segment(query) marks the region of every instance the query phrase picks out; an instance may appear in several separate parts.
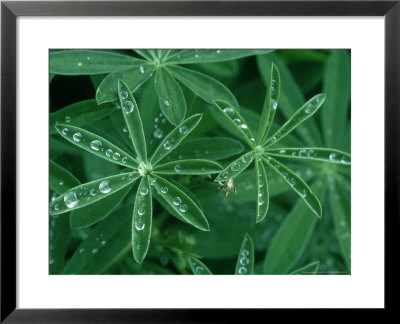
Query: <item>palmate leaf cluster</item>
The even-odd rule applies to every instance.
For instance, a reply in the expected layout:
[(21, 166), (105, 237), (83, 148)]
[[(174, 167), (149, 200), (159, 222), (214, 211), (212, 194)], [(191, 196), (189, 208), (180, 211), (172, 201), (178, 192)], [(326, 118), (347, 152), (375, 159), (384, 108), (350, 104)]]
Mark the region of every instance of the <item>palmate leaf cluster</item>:
[[(57, 50), (50, 53), (51, 90), (59, 82), (64, 86), (74, 80), (90, 80), (95, 90), (81, 100), (71, 99), (65, 94), (67, 104), (52, 104), (50, 118), (50, 273), (76, 274), (81, 273), (161, 274), (176, 273), (210, 274), (215, 273), (250, 274), (254, 273), (311, 274), (318, 272), (350, 273), (350, 149), (350, 122), (349, 117), (350, 81), (349, 52), (342, 50), (326, 51), (216, 50), (144, 50), (129, 51), (96, 50)], [(230, 185), (237, 192), (228, 195)]]

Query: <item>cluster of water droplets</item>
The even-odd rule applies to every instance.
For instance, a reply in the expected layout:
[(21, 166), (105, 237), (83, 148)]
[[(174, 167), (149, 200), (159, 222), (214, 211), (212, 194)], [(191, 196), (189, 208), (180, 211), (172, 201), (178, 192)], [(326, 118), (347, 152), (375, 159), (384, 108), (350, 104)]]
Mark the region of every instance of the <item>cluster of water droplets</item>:
[(136, 230), (138, 231), (142, 231), (145, 227), (145, 223), (143, 219), (144, 214), (145, 216), (146, 210), (146, 197), (149, 193), (149, 189), (148, 188), (143, 186), (144, 187), (141, 187), (138, 194), (137, 201), (136, 203), (138, 204), (137, 209), (137, 215), (135, 215), (135, 219), (134, 224)]
[(164, 135), (164, 132), (162, 128), (160, 128), (160, 126), (167, 123), (167, 121), (162, 113), (160, 113), (154, 120), (154, 127), (153, 136), (158, 139), (162, 139)]
[[(263, 188), (265, 184), (264, 181), (263, 173), (261, 172), (259, 173), (258, 188), (258, 205), (261, 206), (265, 204), (264, 193)], [(259, 214), (258, 216), (260, 216)]]
[(231, 164), (228, 169), (225, 170), (220, 173), (219, 178), (223, 181), (227, 181), (228, 179), (228, 175), (234, 173), (239, 172), (243, 167), (244, 166), (250, 164), (252, 161), (254, 156), (254, 152), (249, 152), (245, 154), (239, 159), (238, 159)]
[(182, 199), (178, 196), (176, 196), (172, 201), (174, 206), (175, 205), (177, 207), (180, 212), (184, 213), (186, 212), (188, 208), (186, 204), (182, 204)]
[(126, 91), (124, 90), (119, 93), (120, 98), (127, 101), (123, 102), (122, 107), (123, 111), (127, 114), (129, 114), (133, 112), (135, 108), (135, 106), (133, 102), (129, 100), (126, 100), (129, 97), (129, 93)]
[(250, 261), (248, 257), (249, 256), (249, 252), (247, 249), (243, 249), (241, 253), (239, 261), (240, 265), (239, 270), (238, 268), (238, 273), (241, 274), (246, 274), (248, 271), (247, 265), (248, 266), (250, 262)]
[[(106, 246), (107, 242), (105, 238), (103, 233), (102, 233), (93, 240), (96, 242), (96, 246), (88, 250), (90, 253), (94, 255), (98, 253), (102, 247)], [(86, 252), (87, 250), (83, 247), (79, 249), (79, 253), (82, 254)]]
[(224, 114), (233, 120), (233, 121), (237, 126), (243, 130), (252, 143), (256, 142), (255, 141), (255, 140), (252, 136), (248, 127), (244, 121), (237, 115), (234, 108), (230, 107), (225, 107), (223, 110)]

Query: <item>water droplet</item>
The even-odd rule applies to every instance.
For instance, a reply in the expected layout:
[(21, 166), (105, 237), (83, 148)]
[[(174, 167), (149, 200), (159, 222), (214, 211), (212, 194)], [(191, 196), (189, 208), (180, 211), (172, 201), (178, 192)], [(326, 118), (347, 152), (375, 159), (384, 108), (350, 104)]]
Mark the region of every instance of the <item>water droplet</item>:
[(139, 207), (137, 212), (139, 216), (143, 216), (145, 213), (145, 209), (141, 207)]
[(175, 165), (174, 169), (175, 171), (175, 172), (179, 173), (181, 170), (181, 166), (179, 165)]
[(303, 189), (301, 193), (302, 196), (305, 197), (307, 196), (307, 190), (305, 189)]
[(335, 153), (331, 153), (329, 156), (329, 160), (331, 161), (335, 161), (337, 158), (337, 154)]
[(314, 110), (315, 107), (314, 106), (312, 103), (310, 103), (306, 106), (305, 111), (305, 113), (309, 114), (310, 113)]
[(49, 263), (52, 264), (54, 264), (55, 260), (54, 259), (50, 259)]
[(113, 159), (115, 160), (119, 160), (120, 156), (121, 155), (117, 152), (116, 151), (113, 155)]
[(130, 101), (126, 101), (123, 105), (123, 109), (125, 113), (132, 113), (134, 109), (134, 104)]
[(197, 54), (194, 55), (196, 59), (197, 58), (200, 56)]
[(105, 153), (107, 157), (111, 157), (113, 155), (113, 151), (111, 149), (107, 149)]
[(171, 103), (169, 99), (165, 99), (164, 98), (163, 103), (165, 107), (170, 107), (171, 105)]
[(299, 152), (299, 156), (303, 156), (301, 157), (307, 156), (307, 151), (305, 150), (300, 150)]
[(264, 192), (261, 190), (260, 189), (258, 196), (261, 197), (264, 195)]
[(161, 190), (161, 193), (166, 194), (168, 191), (168, 187), (163, 187), (159, 190)]
[(295, 156), (298, 154), (296, 152), (291, 152), (293, 153), (290, 155)]
[(277, 108), (277, 102), (273, 99), (271, 99), (271, 110), (275, 111)]
[(244, 267), (240, 267), (238, 271), (240, 275), (241, 274), (246, 274), (247, 273), (247, 269)]
[(99, 185), (99, 188), (100, 192), (104, 193), (105, 194), (109, 193), (110, 191), (111, 193), (111, 185), (109, 181), (107, 180), (102, 181)]
[(92, 188), (90, 191), (90, 193), (92, 196), (96, 196), (96, 188)]
[(179, 210), (183, 213), (185, 213), (187, 210), (187, 205), (183, 204), (179, 206)]
[(76, 142), (80, 142), (82, 139), (82, 134), (80, 133), (75, 133), (73, 136), (73, 140)]
[(127, 163), (127, 157), (123, 157), (122, 160), (123, 163)]
[(123, 133), (128, 133), (128, 129), (125, 125), (122, 130)]
[(280, 154), (284, 154), (287, 152), (285, 151), (287, 150), (283, 149), (279, 151)]
[(235, 172), (239, 170), (240, 166), (240, 163), (238, 162), (234, 162), (231, 166), (231, 170)]
[(265, 200), (261, 197), (259, 197), (258, 202), (259, 207), (260, 206), (264, 204), (265, 202)]
[(223, 109), (223, 111), (228, 117), (232, 117), (234, 116), (234, 112), (233, 108), (229, 107), (227, 107)]
[(95, 248), (92, 250), (92, 254), (97, 254), (99, 250), (97, 249), (99, 248)]
[(106, 245), (106, 241), (104, 240), (102, 240), (101, 243), (102, 246)]
[(124, 100), (128, 98), (128, 92), (126, 91), (121, 91), (120, 94), (120, 98)]
[(60, 186), (64, 185), (64, 181), (63, 180), (59, 180), (59, 184)]
[(59, 209), (59, 205), (57, 204), (55, 204), (54, 208), (57, 212)]
[(86, 249), (82, 248), (78, 251), (81, 253), (83, 253), (85, 250)]
[(221, 53), (221, 50), (216, 50), (216, 53), (219, 54)]
[(153, 133), (154, 137), (160, 139), (163, 137), (163, 130), (159, 128), (157, 128)]
[(294, 186), (296, 182), (294, 178), (290, 178), (288, 181), (291, 186)]
[(243, 129), (247, 129), (248, 128), (247, 125), (243, 124), (242, 124), (239, 126)]
[(69, 129), (67, 128), (63, 128), (62, 133), (65, 137), (69, 132)]
[(143, 196), (147, 195), (149, 190), (148, 189), (147, 187), (142, 187), (140, 190), (140, 194)]
[(173, 204), (177, 206), (181, 204), (182, 201), (180, 197), (175, 197), (173, 200)]
[(243, 163), (247, 163), (251, 162), (252, 156), (252, 154), (250, 153), (248, 153), (244, 155), (241, 160), (242, 160)]
[(145, 228), (145, 224), (142, 220), (138, 219), (135, 222), (135, 228), (137, 231), (141, 231)]
[(250, 138), (250, 140), (253, 144), (255, 142), (255, 138)]
[(202, 274), (204, 272), (204, 268), (200, 266), (197, 266), (195, 269), (195, 273), (198, 274)]
[(144, 74), (145, 70), (143, 66), (141, 64), (139, 67), (139, 72), (142, 74)]
[(271, 142), (274, 143), (275, 143), (277, 139), (274, 135), (271, 139)]
[(184, 126), (179, 127), (179, 132), (182, 134), (186, 134), (188, 130), (188, 127), (186, 125), (182, 125)]
[(346, 156), (342, 156), (341, 161), (343, 163), (348, 163), (347, 157)]
[(288, 173), (286, 172), (282, 172), (282, 176), (286, 179), (288, 177)]
[(101, 149), (102, 145), (101, 141), (97, 140), (93, 140), (91, 143), (91, 149), (93, 149), (95, 151), (99, 151)]
[(240, 264), (244, 266), (249, 264), (249, 259), (246, 257), (242, 257), (240, 260)]
[(240, 127), (241, 123), (240, 119), (236, 118), (233, 120), (237, 125), (239, 125)]
[(76, 206), (77, 205), (79, 201), (75, 192), (73, 191), (69, 191), (71, 192), (67, 192), (64, 196), (64, 201), (68, 208), (72, 208)]
[(309, 150), (307, 155), (309, 156), (307, 157), (315, 157), (316, 155), (315, 151), (311, 150)]
[(167, 150), (171, 149), (172, 145), (170, 141), (168, 140), (166, 140), (163, 144), (164, 148)]
[(65, 120), (68, 124), (69, 123), (71, 122), (71, 117), (69, 116), (65, 116)]

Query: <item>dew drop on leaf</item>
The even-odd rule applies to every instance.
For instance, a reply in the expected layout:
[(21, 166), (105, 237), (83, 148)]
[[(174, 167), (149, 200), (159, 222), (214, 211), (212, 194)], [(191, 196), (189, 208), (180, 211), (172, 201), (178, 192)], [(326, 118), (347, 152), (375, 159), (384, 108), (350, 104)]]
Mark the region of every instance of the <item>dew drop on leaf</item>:
[(119, 160), (120, 156), (121, 155), (117, 152), (116, 151), (113, 155), (113, 159), (115, 160)]
[(301, 157), (307, 156), (307, 151), (305, 150), (300, 150), (299, 152), (299, 156), (303, 156)]
[(166, 140), (163, 144), (164, 148), (167, 150), (171, 149), (172, 146), (170, 141), (168, 140)]
[(231, 166), (231, 170), (235, 172), (236, 171), (238, 171), (240, 167), (240, 163), (238, 162), (234, 162)]
[(99, 151), (101, 149), (102, 145), (101, 141), (97, 140), (93, 140), (91, 143), (91, 149), (93, 149), (95, 151)]
[(92, 188), (90, 191), (90, 193), (92, 196), (96, 196), (96, 188)]
[(238, 271), (240, 275), (241, 274), (246, 274), (247, 273), (247, 269), (246, 268), (242, 266), (243, 267), (240, 267)]
[(110, 149), (107, 149), (105, 153), (107, 157), (111, 157), (113, 153), (114, 152)]
[(277, 102), (273, 99), (271, 99), (271, 110), (275, 111), (277, 108)]
[(171, 103), (169, 99), (165, 99), (164, 98), (163, 103), (165, 107), (170, 107), (171, 105)]
[(246, 249), (245, 248), (242, 252), (242, 256), (246, 256), (245, 257), (249, 255), (249, 251)]
[(143, 216), (145, 213), (145, 209), (141, 207), (139, 207), (137, 212), (139, 216)]
[(146, 187), (142, 187), (140, 190), (140, 194), (143, 196), (147, 195), (148, 193), (148, 188)]
[(111, 185), (109, 181), (107, 180), (102, 181), (99, 185), (99, 188), (100, 192), (104, 193), (105, 194), (109, 193), (110, 191), (111, 193)]
[(163, 137), (163, 130), (162, 130), (159, 128), (157, 128), (153, 133), (154, 137), (160, 139)]
[(97, 254), (99, 250), (96, 248), (95, 247), (92, 251), (92, 254)]
[(106, 245), (106, 241), (104, 240), (102, 240), (101, 243), (102, 246)]
[(168, 191), (168, 187), (163, 187), (160, 189), (161, 193), (166, 194)]
[(233, 120), (239, 127), (241, 124), (241, 123), (240, 119), (236, 118)]
[(61, 180), (59, 180), (59, 184), (61, 187), (64, 183), (64, 182), (61, 178)]
[(68, 135), (69, 131), (69, 129), (67, 128), (63, 128), (62, 133), (64, 136)]
[(240, 264), (244, 266), (249, 264), (249, 259), (246, 257), (242, 257), (240, 260)]
[(122, 160), (123, 163), (127, 163), (127, 157), (123, 157)]
[(123, 99), (127, 99), (128, 97), (128, 92), (126, 91), (121, 91), (120, 94), (120, 98)]
[(185, 125), (184, 125), (180, 127), (179, 128), (179, 132), (184, 135), (185, 134), (187, 133), (188, 129), (189, 128)]
[(227, 107), (223, 109), (223, 112), (229, 117), (233, 117), (234, 113), (234, 112), (233, 108), (229, 107)]
[(337, 157), (337, 154), (335, 153), (331, 153), (329, 156), (329, 160), (331, 161), (335, 161)]
[(132, 102), (130, 101), (126, 101), (123, 105), (123, 109), (125, 113), (132, 113), (134, 109), (134, 106)]
[(135, 229), (138, 231), (142, 231), (145, 227), (145, 223), (141, 220), (139, 219), (135, 221)]
[(139, 72), (142, 74), (144, 74), (145, 70), (143, 66), (141, 64), (139, 67)]
[(179, 206), (179, 210), (183, 213), (185, 213), (187, 210), (187, 205), (183, 204)]
[(200, 266), (197, 266), (195, 269), (195, 273), (198, 274), (202, 274), (204, 272), (204, 268)]
[(73, 140), (76, 142), (80, 142), (82, 139), (82, 134), (78, 132), (79, 133), (75, 133), (73, 136)]
[(182, 201), (180, 197), (175, 197), (173, 200), (173, 204), (177, 206), (181, 204)]
[(175, 172), (179, 173), (181, 170), (181, 166), (179, 165), (175, 165), (174, 170)]
[(69, 116), (65, 116), (65, 120), (68, 124), (69, 123), (71, 122), (71, 117)]
[(122, 130), (124, 134), (125, 133), (128, 133), (128, 130), (126, 126), (124, 126)]
[(86, 249), (82, 248), (79, 250), (79, 253), (83, 253), (85, 250)]
[(307, 155), (309, 156), (307, 157), (315, 157), (316, 155), (315, 151), (313, 150), (309, 150)]
[(64, 195), (64, 201), (66, 205), (68, 208), (72, 208), (76, 206), (77, 205), (79, 201), (75, 192), (74, 191), (70, 191)]

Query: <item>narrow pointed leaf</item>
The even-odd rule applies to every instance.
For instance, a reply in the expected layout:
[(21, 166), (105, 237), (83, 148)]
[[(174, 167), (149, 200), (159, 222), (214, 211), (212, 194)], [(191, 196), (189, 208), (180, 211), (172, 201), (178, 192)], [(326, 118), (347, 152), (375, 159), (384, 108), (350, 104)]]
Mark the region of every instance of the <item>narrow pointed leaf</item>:
[(347, 153), (337, 150), (333, 149), (321, 148), (282, 148), (278, 149), (269, 149), (265, 151), (269, 155), (294, 159), (299, 159), (320, 161), (340, 164), (345, 165), (351, 165), (351, 155)]
[(135, 172), (129, 172), (104, 178), (77, 186), (65, 192), (50, 203), (50, 215), (57, 215), (86, 206), (115, 193), (119, 190), (132, 183), (139, 177), (139, 174)]
[(102, 105), (98, 106), (96, 100), (90, 99), (91, 100), (80, 101), (65, 107), (50, 114), (50, 135), (57, 133), (55, 126), (58, 123), (70, 123), (74, 126), (82, 126), (102, 118), (108, 115), (115, 109), (115, 105), (109, 103)]
[(138, 162), (132, 157), (127, 153), (122, 150), (113, 144), (101, 137), (78, 127), (63, 124), (59, 124), (55, 127), (60, 135), (73, 144), (93, 154), (116, 164), (121, 165), (125, 167), (137, 168)]
[(154, 166), (161, 160), (177, 147), (182, 142), (185, 137), (189, 135), (192, 130), (196, 127), (202, 118), (202, 114), (198, 114), (190, 117), (185, 120), (170, 132), (163, 140), (157, 148), (153, 154), (151, 158), (151, 164)]
[(276, 66), (272, 64), (270, 80), (267, 86), (267, 91), (262, 112), (261, 118), (259, 124), (257, 136), (257, 144), (262, 143), (263, 139), (267, 136), (273, 122), (277, 107), (278, 107), (278, 103), (280, 91), (280, 77), (279, 72)]
[(118, 81), (118, 92), (121, 105), (121, 110), (123, 115), (130, 135), (132, 140), (133, 145), (138, 156), (141, 161), (147, 161), (147, 152), (145, 138), (142, 121), (140, 115), (139, 109), (137, 104), (133, 96), (129, 90), (128, 85), (122, 81)]
[(219, 62), (233, 60), (242, 58), (254, 55), (264, 54), (272, 51), (273, 50), (253, 49), (203, 49), (199, 50), (192, 49), (181, 51), (169, 57), (166, 62), (173, 64), (189, 64), (202, 63)]
[(178, 82), (163, 68), (157, 69), (154, 81), (156, 92), (158, 97), (159, 103), (160, 108), (165, 117), (171, 124), (176, 125), (183, 121), (185, 117), (187, 108), (184, 95), (182, 90)]
[(59, 274), (62, 270), (64, 266), (65, 259), (65, 255), (67, 251), (70, 240), (70, 233), (68, 221), (68, 217), (60, 217), (54, 218), (53, 216), (50, 220), (49, 243), (49, 274)]
[(247, 233), (246, 233), (241, 246), (238, 257), (235, 270), (235, 275), (250, 275), (253, 273), (254, 265), (254, 245), (252, 240), (249, 234)]
[(209, 231), (209, 224), (202, 211), (192, 199), (177, 187), (170, 182), (165, 179), (154, 174), (151, 175), (151, 180), (154, 187), (162, 198), (184, 219), (190, 224), (199, 229), (205, 231)]
[(120, 190), (116, 193), (87, 206), (75, 210), (71, 212), (70, 219), (70, 228), (84, 228), (92, 225), (102, 220), (108, 216), (119, 204), (125, 197), (132, 188), (132, 185), (130, 185)]
[(131, 236), (131, 229), (130, 225), (131, 219), (132, 203), (117, 209), (93, 229), (88, 236), (77, 248), (69, 261), (63, 270), (63, 274), (99, 274), (103, 272), (120, 257), (129, 251)]
[(224, 116), (226, 121), (228, 121), (231, 126), (235, 129), (238, 134), (241, 134), (243, 139), (248, 143), (250, 147), (254, 147), (255, 140), (250, 128), (244, 118), (240, 114), (239, 112), (226, 102), (218, 100), (213, 102), (215, 106), (219, 111), (220, 115)]
[(125, 82), (128, 86), (131, 92), (135, 92), (140, 86), (148, 80), (154, 71), (154, 66), (151, 64), (146, 63), (134, 65), (129, 68), (125, 70), (112, 73), (104, 78), (97, 90), (96, 95), (96, 99), (99, 105), (106, 102), (111, 102), (118, 101), (118, 81), (121, 80)]
[(162, 174), (175, 175), (179, 174), (198, 175), (202, 175), (216, 173), (220, 172), (222, 170), (222, 166), (215, 162), (209, 160), (199, 159), (194, 159), (192, 160), (181, 160), (167, 163), (159, 165), (154, 168), (154, 172), (158, 174)]
[(310, 275), (315, 274), (318, 272), (319, 266), (319, 261), (315, 261), (300, 268), (290, 273), (292, 275)]
[(264, 146), (268, 146), (273, 144), (277, 142), (290, 133), (299, 125), (316, 113), (320, 107), (321, 107), (325, 100), (325, 94), (318, 94), (305, 103), (286, 123), (267, 140), (264, 144)]
[(261, 222), (266, 216), (268, 211), (269, 205), (269, 185), (266, 172), (263, 163), (257, 159), (255, 161), (256, 187), (256, 223)]
[(49, 168), (50, 166), (49, 181), (49, 185), (50, 189), (60, 194), (64, 192), (69, 189), (79, 185), (80, 181), (73, 175), (67, 170), (56, 163), (50, 159)]
[(212, 275), (212, 273), (206, 265), (195, 257), (189, 257), (189, 260), (190, 268), (192, 271), (194, 275)]
[(267, 156), (265, 159), (263, 156), (263, 159), (272, 170), (276, 173), (289, 185), (292, 190), (298, 194), (318, 218), (322, 218), (322, 210), (321, 205), (317, 197), (311, 190), (309, 187), (297, 174), (275, 159), (271, 157)]
[(153, 58), (150, 53), (149, 50), (143, 49), (135, 49), (134, 51), (144, 58), (149, 61), (152, 61), (153, 59)]
[(224, 101), (228, 103), (238, 111), (239, 111), (239, 106), (236, 99), (229, 89), (225, 87), (222, 83), (204, 74), (183, 67), (171, 65), (165, 68), (171, 73), (171, 75), (204, 100), (211, 103), (215, 100), (220, 100)]
[(213, 181), (216, 182), (225, 182), (237, 176), (246, 169), (250, 165), (253, 160), (255, 156), (254, 152), (247, 152), (238, 158), (228, 165), (225, 169), (221, 171), (217, 178)]
[(133, 213), (132, 222), (132, 248), (133, 254), (135, 261), (141, 265), (145, 257), (149, 248), (152, 224), (152, 197), (150, 185), (148, 177), (143, 177), (140, 183), (137, 191)]
[(61, 50), (61, 51), (50, 52), (50, 72), (55, 74), (68, 75), (88, 75), (109, 73), (129, 68), (131, 65), (143, 63), (143, 60), (126, 55), (100, 50)]
[[(288, 214), (277, 232), (268, 248), (263, 265), (263, 272), (266, 274), (287, 274), (298, 261), (308, 244), (315, 227), (317, 220), (312, 214), (312, 212), (306, 205), (299, 201)], [(324, 185), (318, 186), (316, 181), (311, 188), (321, 197), (323, 202), (325, 198), (325, 190)]]

